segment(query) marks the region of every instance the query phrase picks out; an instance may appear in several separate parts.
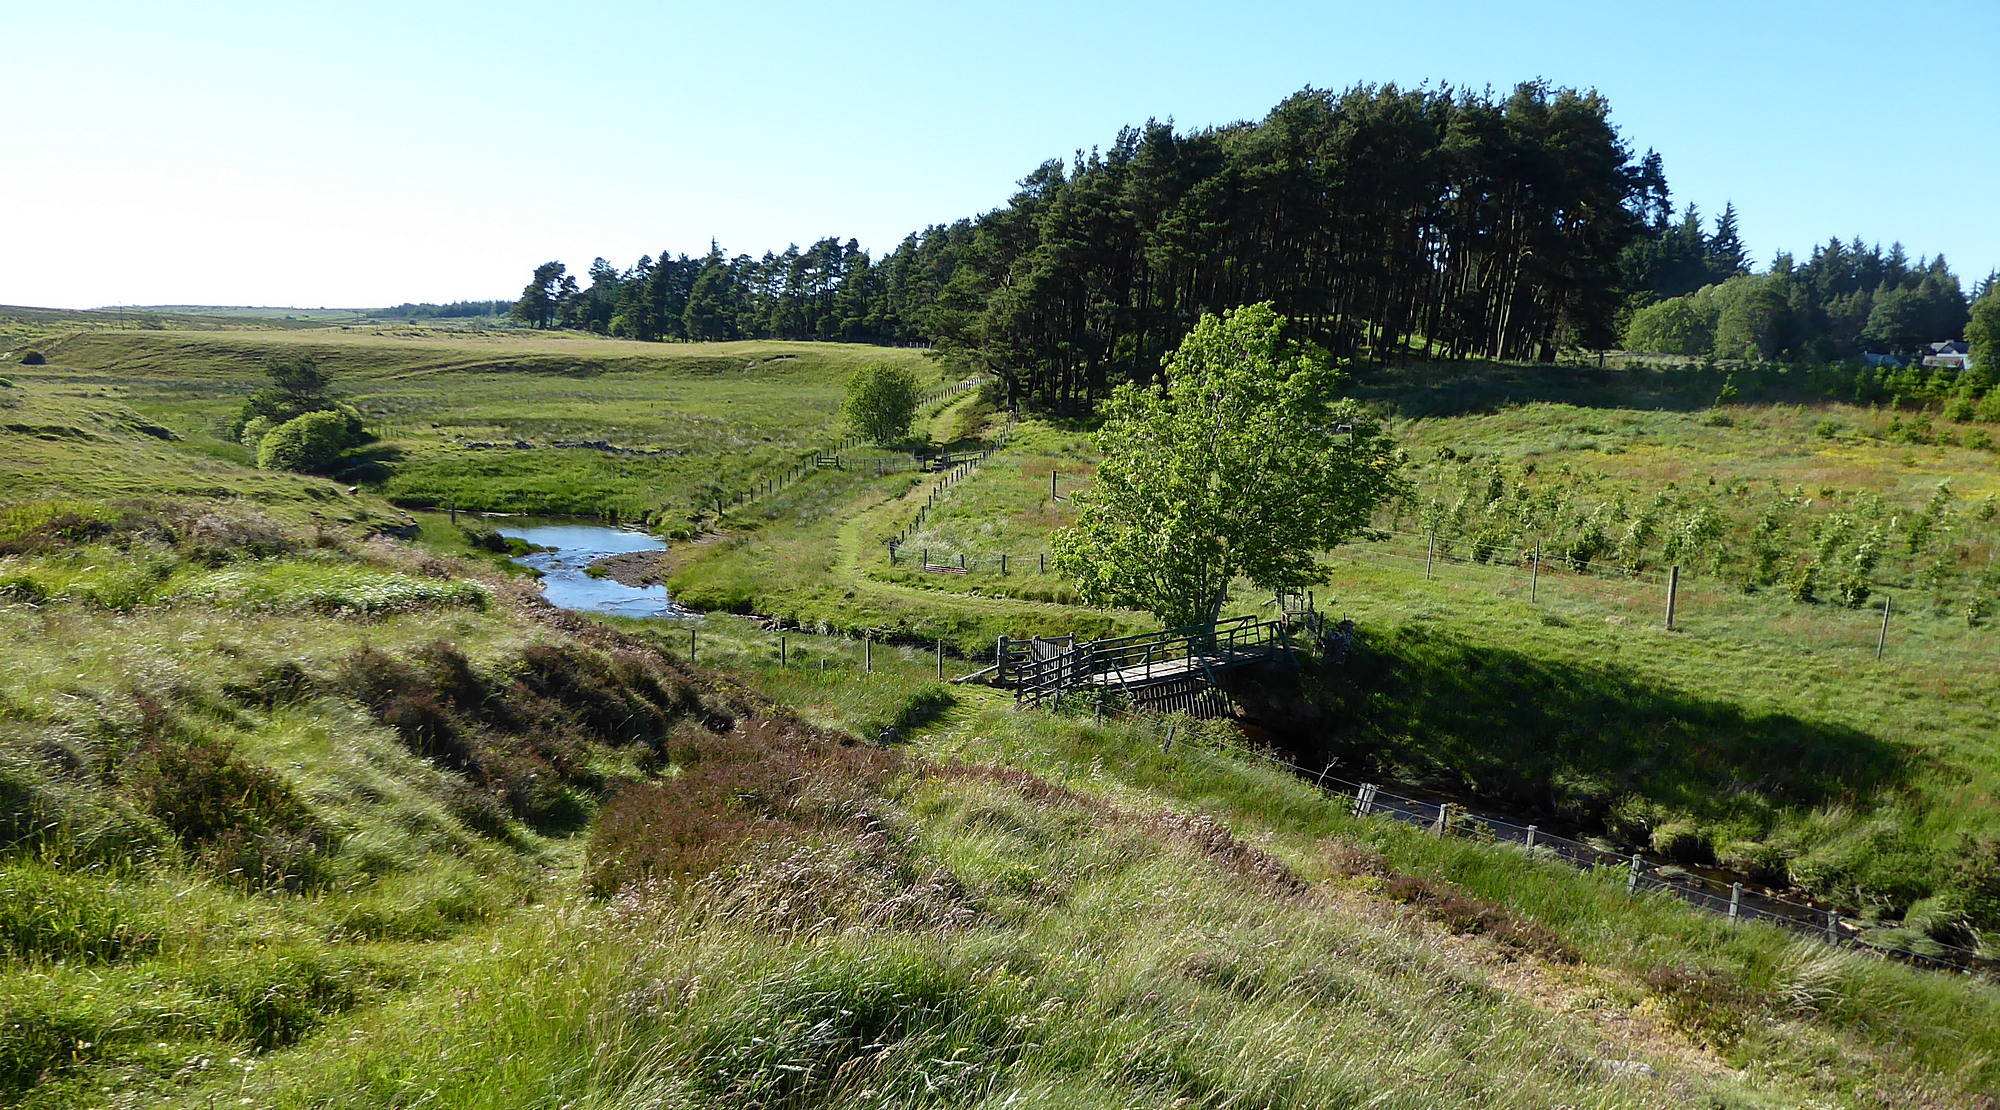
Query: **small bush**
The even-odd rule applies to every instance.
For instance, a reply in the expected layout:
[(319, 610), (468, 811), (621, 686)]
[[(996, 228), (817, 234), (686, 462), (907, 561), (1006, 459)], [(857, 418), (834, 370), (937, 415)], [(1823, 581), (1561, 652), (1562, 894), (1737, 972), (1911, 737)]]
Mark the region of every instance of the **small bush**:
[(283, 660), (265, 667), (247, 681), (225, 683), (222, 691), (241, 705), (267, 709), (308, 700), (318, 692), (318, 684), (299, 664), (291, 660)]
[(46, 358), (39, 350), (29, 349), (23, 353), (19, 360), (20, 364), (30, 366), (41, 366), (46, 364)]
[(256, 511), (211, 509), (188, 518), (178, 526), (179, 544), (190, 559), (213, 566), (237, 558), (267, 558), (292, 552), (296, 546), (276, 521)]
[(283, 470), (316, 473), (330, 469), (353, 438), (349, 418), (338, 411), (322, 410), (306, 413), (276, 426), (263, 436), (257, 448), (257, 464), (260, 469)]
[(265, 437), (275, 426), (272, 420), (267, 416), (259, 415), (251, 418), (244, 423), (238, 437), (240, 443), (254, 451), (259, 449)]
[(874, 443), (885, 446), (905, 440), (910, 436), (922, 390), (914, 375), (907, 370), (890, 364), (878, 363), (862, 369), (849, 382), (842, 412), (849, 426), (858, 434)]
[(486, 835), (505, 836), (507, 812), (546, 832), (572, 830), (587, 821), (595, 799), (612, 785), (600, 748), (642, 747), (640, 768), (663, 764), (669, 735), (679, 721), (692, 718), (714, 727), (729, 727), (731, 719), (706, 707), (695, 688), (656, 657), (633, 651), (605, 653), (574, 646), (534, 646), (490, 676), (482, 676), (457, 649), (439, 642), (421, 650), (405, 662), (372, 650), (357, 651), (343, 663), (341, 682), (416, 753), (464, 777), (445, 799), (464, 823)]

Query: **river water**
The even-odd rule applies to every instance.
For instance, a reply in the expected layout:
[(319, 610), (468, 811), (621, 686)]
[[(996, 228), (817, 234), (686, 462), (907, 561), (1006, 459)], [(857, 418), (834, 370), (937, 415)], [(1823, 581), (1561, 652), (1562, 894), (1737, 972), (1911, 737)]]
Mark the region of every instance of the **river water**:
[(676, 618), (693, 615), (673, 603), (663, 585), (636, 587), (587, 574), (587, 567), (606, 556), (667, 549), (665, 542), (650, 534), (590, 522), (558, 518), (517, 517), (491, 520), (498, 533), (545, 549), (514, 558), (515, 562), (542, 572), (541, 583), (546, 600), (557, 607), (593, 613), (638, 618)]

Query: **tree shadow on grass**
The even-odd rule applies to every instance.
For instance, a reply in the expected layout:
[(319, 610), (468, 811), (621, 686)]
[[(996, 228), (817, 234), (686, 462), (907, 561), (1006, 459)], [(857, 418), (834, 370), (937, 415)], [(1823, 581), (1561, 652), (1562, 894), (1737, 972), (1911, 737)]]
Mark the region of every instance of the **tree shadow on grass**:
[(1360, 377), (1350, 392), (1359, 399), (1385, 404), (1399, 416), (1411, 418), (1481, 414), (1529, 403), (1553, 403), (1584, 407), (1690, 412), (1710, 408), (1726, 382), (1737, 387), (1739, 401), (1802, 402), (1825, 400), (1840, 384), (1802, 370), (1738, 370), (1722, 368), (1629, 369), (1471, 362), (1462, 364), (1373, 371)]
[(1328, 672), (1313, 696), (1318, 719), (1312, 735), (1296, 740), (1300, 757), (1365, 765), (1397, 780), (1474, 794), (1531, 813), (1545, 813), (1588, 827), (1616, 826), (1613, 806), (1633, 794), (1702, 820), (1767, 817), (1773, 809), (1865, 802), (1870, 796), (1903, 780), (1910, 770), (1905, 752), (1881, 738), (1850, 727), (1752, 708), (1655, 683), (1623, 669), (1550, 660), (1426, 629), (1404, 628), (1371, 640), (1342, 667)]
[(376, 444), (354, 450), (343, 456), (340, 468), (333, 474), (334, 480), (357, 484), (378, 484), (386, 480), (394, 473), (396, 464), (403, 460), (405, 453), (400, 447), (383, 444)]

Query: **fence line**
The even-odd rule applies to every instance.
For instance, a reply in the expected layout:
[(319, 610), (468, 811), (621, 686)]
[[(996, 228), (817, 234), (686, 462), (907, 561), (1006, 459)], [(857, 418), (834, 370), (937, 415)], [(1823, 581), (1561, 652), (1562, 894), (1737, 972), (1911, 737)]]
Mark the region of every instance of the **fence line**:
[[(717, 516), (732, 508), (739, 508), (777, 493), (825, 468), (848, 469), (847, 463), (853, 462), (858, 470), (874, 464), (876, 475), (899, 471), (923, 469), (924, 463), (914, 456), (894, 458), (884, 456), (852, 460), (840, 453), (863, 443), (862, 437), (850, 433), (838, 437), (829, 445), (801, 453), (779, 473), (754, 479), (749, 487), (729, 495), (718, 494), (699, 504), (698, 508), (713, 508)], [(919, 408), (954, 398), (978, 387), (984, 380), (983, 375), (975, 375), (950, 384), (934, 388), (918, 399)]]
[[(1621, 872), (1628, 895), (1663, 893), (1688, 905), (1738, 923), (1760, 922), (1842, 947), (1929, 968), (1980, 975), (2000, 982), (2000, 958), (1925, 936), (1922, 949), (1885, 944), (1871, 934), (1898, 926), (1857, 918), (1831, 908), (1790, 899), (1739, 880), (1729, 882), (1645, 857), (1643, 853), (1615, 850), (1483, 813), (1459, 803), (1416, 798), (1334, 774), (1331, 764), (1316, 771), (1266, 751), (1230, 756), (1184, 741), (1175, 749), (1170, 725), (1162, 748), (1196, 756), (1223, 770), (1240, 770), (1246, 760), (1265, 763), (1288, 771), (1329, 800), (1344, 803), (1355, 816), (1380, 818), (1425, 829), (1435, 834), (1524, 851), (1534, 858), (1563, 863), (1585, 872)], [(845, 634), (779, 626), (764, 630), (775, 643), (780, 669), (827, 670), (837, 664), (873, 672), (876, 645), (932, 656), (938, 677), (945, 676), (947, 660), (980, 660), (984, 654), (962, 655), (948, 651), (944, 639), (916, 642), (877, 637), (873, 633)], [(791, 638), (840, 642), (845, 647), (818, 656), (812, 665), (790, 651)], [(692, 663), (702, 659), (698, 629), (688, 628), (686, 651)], [(1127, 709), (1124, 714), (1135, 720), (1160, 720), (1153, 714)], [(743, 636), (725, 637), (724, 643), (742, 644)]]
[[(928, 494), (925, 504), (919, 508), (914, 518), (895, 536), (885, 542), (891, 566), (898, 563), (900, 550), (912, 534), (922, 528), (931, 509), (940, 503), (948, 492), (974, 473), (984, 461), (1005, 448), (1015, 427), (1011, 419), (991, 445), (978, 451), (945, 456), (943, 460), (947, 465), (943, 476)], [(922, 568), (929, 570), (970, 570), (962, 553), (957, 567), (931, 564), (927, 550), (922, 555)], [(1003, 574), (1007, 557), (1003, 554), (1000, 558)]]
[[(2000, 960), (1977, 951), (1927, 937), (1923, 943), (1937, 952), (1879, 944), (1867, 934), (1884, 926), (1745, 886), (1741, 881), (1726, 883), (1671, 865), (1662, 866), (1638, 853), (1611, 852), (1581, 841), (1482, 814), (1449, 802), (1430, 802), (1382, 790), (1378, 784), (1354, 782), (1331, 774), (1331, 765), (1317, 772), (1265, 752), (1253, 756), (1289, 770), (1327, 797), (1347, 801), (1356, 817), (1377, 816), (1427, 829), (1441, 836), (1458, 836), (1491, 844), (1516, 846), (1535, 857), (1567, 863), (1583, 871), (1623, 869), (1628, 895), (1661, 892), (1734, 922), (1762, 922), (1862, 952), (1931, 968), (1980, 975), (2000, 982)], [(1180, 748), (1226, 768), (1219, 756), (1191, 743)]]

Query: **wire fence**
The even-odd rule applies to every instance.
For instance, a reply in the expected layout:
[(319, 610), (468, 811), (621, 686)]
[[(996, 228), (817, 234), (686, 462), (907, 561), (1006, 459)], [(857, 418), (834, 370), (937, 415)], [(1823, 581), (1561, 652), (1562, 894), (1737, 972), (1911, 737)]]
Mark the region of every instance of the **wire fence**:
[(974, 658), (962, 654), (944, 639), (930, 639), (866, 630), (850, 632), (786, 621), (768, 620), (755, 632), (735, 631), (721, 636), (692, 624), (683, 631), (654, 633), (665, 646), (683, 654), (691, 663), (710, 664), (742, 658), (746, 652), (759, 666), (775, 662), (780, 670), (828, 671), (845, 670), (873, 673), (880, 667), (908, 673), (933, 673), (942, 680)]
[[(1909, 930), (1898, 923), (1850, 915), (1830, 906), (1802, 900), (1722, 872), (1690, 868), (1653, 856), (1555, 833), (1436, 796), (1421, 797), (1335, 774), (1332, 765), (1314, 770), (1267, 751), (1231, 753), (1190, 742), (1174, 743), (1179, 723), (1129, 705), (1109, 714), (1164, 724), (1162, 750), (1192, 756), (1224, 771), (1240, 770), (1245, 759), (1281, 768), (1357, 817), (1383, 820), (1462, 840), (1612, 877), (1632, 897), (1656, 893), (1737, 924), (1764, 924), (1832, 945), (1931, 969), (1979, 975), (2000, 983), (2000, 960), (1989, 953)], [(873, 672), (884, 665), (906, 674), (922, 671), (943, 681), (966, 662), (979, 663), (984, 655), (959, 653), (942, 639), (926, 640), (868, 632), (842, 633), (774, 621), (754, 635), (704, 636), (698, 627), (687, 628), (682, 649), (694, 664), (751, 652), (784, 670)], [(1107, 711), (1101, 701), (1096, 711), (1101, 719)]]
[[(896, 535), (885, 542), (891, 565), (899, 563), (900, 553), (910, 536), (923, 528), (931, 513), (957, 485), (975, 473), (983, 462), (1004, 449), (1015, 429), (1011, 419), (990, 445), (978, 451), (946, 456), (943, 476), (931, 489), (913, 519)], [(928, 570), (968, 569), (964, 555), (960, 553), (958, 566), (952, 569), (948, 564), (932, 565), (928, 549), (921, 553), (921, 566)], [(1002, 574), (1006, 572), (1006, 555), (1000, 557)]]
[[(712, 509), (718, 515), (776, 494), (822, 470), (833, 469), (872, 472), (878, 476), (896, 472), (940, 469), (940, 460), (909, 454), (855, 456), (843, 453), (864, 443), (864, 437), (851, 433), (836, 438), (828, 444), (800, 454), (779, 471), (755, 477), (748, 486), (732, 491), (715, 493), (701, 500), (697, 508)], [(977, 375), (930, 390), (919, 398), (918, 407), (940, 406), (980, 386), (984, 379)], [(945, 456), (955, 461), (959, 456)]]
[[(1796, 900), (1740, 880), (1706, 874), (1634, 852), (1615, 850), (1482, 813), (1455, 802), (1409, 796), (1334, 775), (1331, 766), (1315, 771), (1265, 751), (1252, 756), (1288, 770), (1329, 798), (1347, 806), (1356, 817), (1378, 818), (1421, 828), (1441, 837), (1456, 837), (1526, 853), (1535, 858), (1566, 864), (1582, 871), (1616, 874), (1632, 897), (1657, 892), (1736, 923), (1763, 923), (1842, 947), (1937, 970), (1980, 975), (2000, 982), (2000, 960), (1980, 951), (1917, 934), (1893, 924), (1846, 915), (1833, 908)], [(1172, 745), (1176, 726), (1169, 725), (1162, 748), (1191, 754), (1227, 769), (1222, 756), (1196, 744)]]
[[(1679, 567), (1631, 568), (1600, 561), (1561, 559), (1539, 549), (1458, 541), (1449, 545), (1424, 533), (1377, 529), (1369, 538), (1335, 547), (1327, 556), (1337, 563), (1367, 566), (1482, 586), (1492, 593), (1513, 595), (1534, 605), (1557, 598), (1615, 609), (1606, 619), (1660, 624), (1674, 630), (1717, 626), (1717, 619), (1735, 624), (1726, 634), (1779, 635), (1794, 643), (1808, 636), (1817, 646), (1840, 647), (1893, 663), (1928, 665), (1927, 658), (1897, 659), (1894, 649), (1916, 615), (1897, 607), (1892, 594), (1881, 593), (1864, 608), (1832, 603), (1810, 604), (1773, 596), (1753, 597), (1723, 583), (1682, 573)], [(956, 475), (925, 504), (915, 519), (888, 543), (889, 562), (935, 573), (1007, 576), (1051, 574), (1052, 555), (1045, 547), (1008, 551), (970, 550), (946, 536), (931, 537), (913, 553), (910, 543), (963, 475)], [(1979, 628), (1954, 629), (1947, 620), (1925, 620), (1928, 632), (1962, 636), (1980, 636)]]

